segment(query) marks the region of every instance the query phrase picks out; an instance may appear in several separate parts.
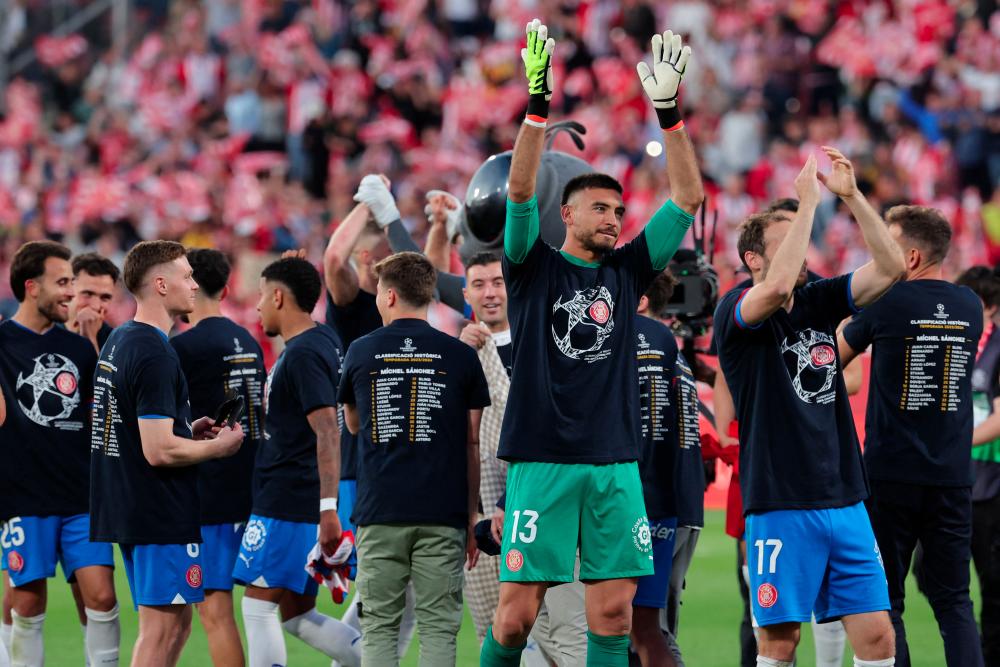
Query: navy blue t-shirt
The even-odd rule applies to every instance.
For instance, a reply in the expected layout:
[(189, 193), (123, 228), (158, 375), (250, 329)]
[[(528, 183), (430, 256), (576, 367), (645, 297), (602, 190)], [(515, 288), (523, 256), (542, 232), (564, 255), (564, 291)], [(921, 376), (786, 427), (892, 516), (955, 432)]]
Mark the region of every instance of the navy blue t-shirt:
[(675, 337), (667, 326), (648, 317), (635, 314), (635, 329), (637, 338), (636, 355), (640, 387), (639, 400), (643, 436), (639, 464), (646, 510), (650, 521), (676, 517), (675, 486), (675, 469), (678, 446), (678, 421), (676, 397), (674, 388), (675, 372), (678, 350)]
[(88, 340), (56, 325), (41, 335), (12, 320), (0, 323), (0, 373), (6, 404), (7, 418), (0, 430), (0, 459), (9, 474), (0, 495), (0, 516), (68, 516), (88, 512), (90, 471), (89, 431), (94, 369), (98, 357)]
[[(345, 306), (337, 306), (328, 292), (326, 293), (327, 303), (326, 323), (337, 335), (339, 339), (342, 359), (353, 341), (381, 327), (382, 320), (377, 308), (374, 295), (359, 288), (355, 301)], [(356, 480), (357, 460), (357, 438), (346, 428), (342, 409), (338, 412), (341, 440), (341, 480)]]
[(652, 265), (644, 231), (632, 241), (606, 255), (597, 267), (572, 261), (538, 237), (521, 263), (512, 262), (505, 254), (502, 259), (513, 342), (513, 372), (497, 457), (505, 460), (596, 464), (638, 460), (642, 430), (639, 407), (639, 382), (635, 354), (634, 316), (639, 299), (659, 272)]
[(320, 408), (337, 406), (336, 389), (341, 370), (339, 342), (335, 333), (326, 325), (318, 324), (290, 339), (269, 374), (265, 391), (265, 435), (258, 452), (255, 466), (253, 513), (261, 516), (300, 523), (319, 523), (320, 486), (317, 459), (317, 437), (307, 418), (310, 413)]
[(698, 394), (695, 378), (683, 354), (677, 354), (675, 380), (677, 415), (677, 460), (675, 464), (676, 515), (678, 520), (678, 526), (693, 526), (700, 527), (704, 525), (704, 498), (706, 483), (700, 436), (700, 424)]
[(868, 486), (853, 420), (839, 364), (835, 332), (840, 321), (856, 312), (850, 290), (851, 274), (809, 283), (795, 290), (791, 312), (781, 308), (754, 328), (743, 324), (738, 305), (750, 288), (732, 290), (721, 299), (714, 316), (714, 333), (721, 366), (733, 396), (739, 428), (741, 489), (745, 514), (772, 510), (832, 508), (855, 504), (868, 496)]
[(448, 525), (465, 528), (468, 521), (468, 481), (467, 477), (468, 411), (482, 408), (490, 404), (489, 389), (476, 352), (466, 344), (431, 327), (425, 320), (401, 319), (358, 340), (349, 348), (339, 389), (339, 402), (357, 406), (360, 422), (357, 496), (351, 521), (357, 525), (396, 523), (418, 523)]
[(189, 330), (172, 338), (171, 342), (178, 355), (188, 384), (193, 421), (205, 416), (214, 418), (229, 391), (244, 397), (245, 405), (241, 423), (246, 437), (236, 455), (199, 464), (199, 490), (202, 526), (245, 521), (249, 516), (252, 504), (252, 481), (255, 457), (263, 432), (263, 388), (266, 377), (262, 350), (250, 332), (225, 317), (212, 317), (201, 320)]
[(872, 344), (872, 364), (866, 417), (865, 462), (871, 479), (943, 486), (970, 486), (973, 481), (971, 454), (973, 419), (971, 377), (983, 325), (982, 302), (970, 288), (939, 280), (915, 280), (897, 283), (876, 302), (854, 317), (842, 333), (847, 343), (859, 353)]
[(201, 542), (197, 466), (157, 467), (151, 466), (143, 453), (138, 419), (172, 419), (174, 436), (192, 438), (190, 406), (186, 381), (177, 354), (161, 331), (147, 324), (131, 321), (115, 329), (102, 349), (94, 380), (94, 403), (91, 447), (91, 540), (124, 544), (184, 544)]
[(105, 322), (103, 322), (97, 334), (97, 340), (99, 348), (103, 348), (103, 347), (107, 340), (110, 336), (114, 329), (114, 328), (109, 325)]

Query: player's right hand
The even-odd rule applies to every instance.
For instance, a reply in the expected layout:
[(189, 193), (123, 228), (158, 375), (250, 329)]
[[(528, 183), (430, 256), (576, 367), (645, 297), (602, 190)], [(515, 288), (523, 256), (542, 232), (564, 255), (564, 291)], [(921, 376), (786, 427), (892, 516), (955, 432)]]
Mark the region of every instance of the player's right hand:
[(343, 531), (340, 523), (338, 513), (334, 510), (328, 510), (320, 513), (319, 534), (319, 544), (324, 555), (331, 556), (335, 553), (340, 543)]
[(225, 427), (220, 430), (213, 440), (220, 446), (219, 458), (223, 458), (231, 456), (238, 452), (244, 439), (244, 432), (241, 424), (237, 423), (234, 427)]
[(505, 511), (501, 507), (496, 507), (491, 518), (491, 533), (496, 543), (502, 545), (502, 540)]
[(551, 66), (551, 60), (554, 49), (554, 39), (548, 37), (548, 28), (537, 18), (526, 24), (527, 42), (526, 47), (521, 50), (521, 55), (525, 68), (525, 72), (529, 86), (529, 95), (544, 95), (545, 100), (551, 100), (553, 88), (553, 76)]
[(460, 340), (477, 350), (482, 349), (485, 344), (489, 340), (490, 334), (487, 328), (482, 323), (470, 323), (464, 327), (459, 336)]
[(97, 335), (103, 323), (103, 316), (97, 311), (88, 307), (83, 307), (77, 313), (76, 320), (79, 334), (96, 342)]
[(800, 203), (815, 206), (819, 203), (820, 195), (819, 180), (817, 174), (817, 161), (815, 156), (811, 154), (794, 182), (795, 189)]
[(430, 225), (445, 224), (449, 242), (451, 242), (459, 232), (461, 217), (461, 203), (453, 194), (440, 190), (431, 190), (426, 193), (427, 204), (424, 209)]
[(829, 146), (823, 146), (822, 149), (831, 161), (832, 165), (831, 173), (827, 175), (817, 171), (817, 177), (832, 193), (842, 198), (849, 198), (859, 193), (853, 166), (849, 160), (837, 149)]
[(355, 201), (367, 205), (378, 226), (383, 229), (401, 217), (394, 198), (389, 188), (389, 181), (383, 175), (369, 174), (362, 179), (354, 196)]

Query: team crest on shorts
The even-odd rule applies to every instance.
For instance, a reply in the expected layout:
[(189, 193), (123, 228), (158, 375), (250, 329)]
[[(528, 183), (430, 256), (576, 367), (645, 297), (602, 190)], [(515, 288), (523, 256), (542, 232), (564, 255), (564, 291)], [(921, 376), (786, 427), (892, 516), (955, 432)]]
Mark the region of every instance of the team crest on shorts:
[(768, 608), (772, 607), (776, 604), (778, 597), (777, 589), (771, 583), (763, 583), (758, 587), (757, 596), (758, 604), (763, 608)]
[(10, 551), (7, 558), (8, 569), (12, 572), (18, 573), (24, 568), (24, 558), (16, 551)]
[(200, 566), (196, 564), (192, 564), (188, 569), (186, 573), (186, 580), (189, 586), (193, 588), (200, 588), (202, 584), (202, 570)]
[(267, 532), (265, 524), (256, 518), (247, 523), (242, 540), (242, 546), (246, 551), (254, 552), (260, 549), (263, 545), (266, 538)]
[(639, 517), (633, 525), (632, 530), (633, 542), (635, 546), (641, 553), (645, 554), (650, 552), (652, 548), (651, 538), (651, 534), (648, 521), (646, 517)]
[(524, 563), (524, 558), (522, 553), (516, 549), (511, 549), (507, 552), (506, 559), (506, 565), (509, 571), (516, 572), (522, 568)]

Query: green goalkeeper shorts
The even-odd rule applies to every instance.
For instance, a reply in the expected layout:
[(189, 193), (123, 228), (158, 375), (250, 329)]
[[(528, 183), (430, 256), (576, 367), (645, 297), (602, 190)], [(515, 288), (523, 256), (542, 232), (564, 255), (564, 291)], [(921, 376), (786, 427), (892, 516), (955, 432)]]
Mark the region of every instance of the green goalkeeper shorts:
[(653, 574), (652, 546), (638, 468), (635, 462), (607, 464), (568, 464), (537, 462), (512, 462), (508, 470), (500, 580), (504, 582), (573, 582), (576, 555), (579, 547), (581, 562), (580, 579), (584, 581), (638, 577)]

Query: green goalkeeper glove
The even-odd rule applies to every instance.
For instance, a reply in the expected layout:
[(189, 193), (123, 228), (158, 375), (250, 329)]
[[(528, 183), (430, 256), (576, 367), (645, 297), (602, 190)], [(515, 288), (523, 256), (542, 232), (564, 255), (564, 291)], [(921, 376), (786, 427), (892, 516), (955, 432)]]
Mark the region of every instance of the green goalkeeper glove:
[(553, 83), (553, 76), (551, 66), (551, 59), (554, 49), (554, 39), (548, 37), (548, 28), (538, 19), (534, 19), (526, 25), (527, 41), (527, 46), (521, 50), (521, 56), (525, 66), (525, 71), (529, 84), (529, 95), (534, 96), (544, 96), (544, 101), (550, 101), (552, 97)]

